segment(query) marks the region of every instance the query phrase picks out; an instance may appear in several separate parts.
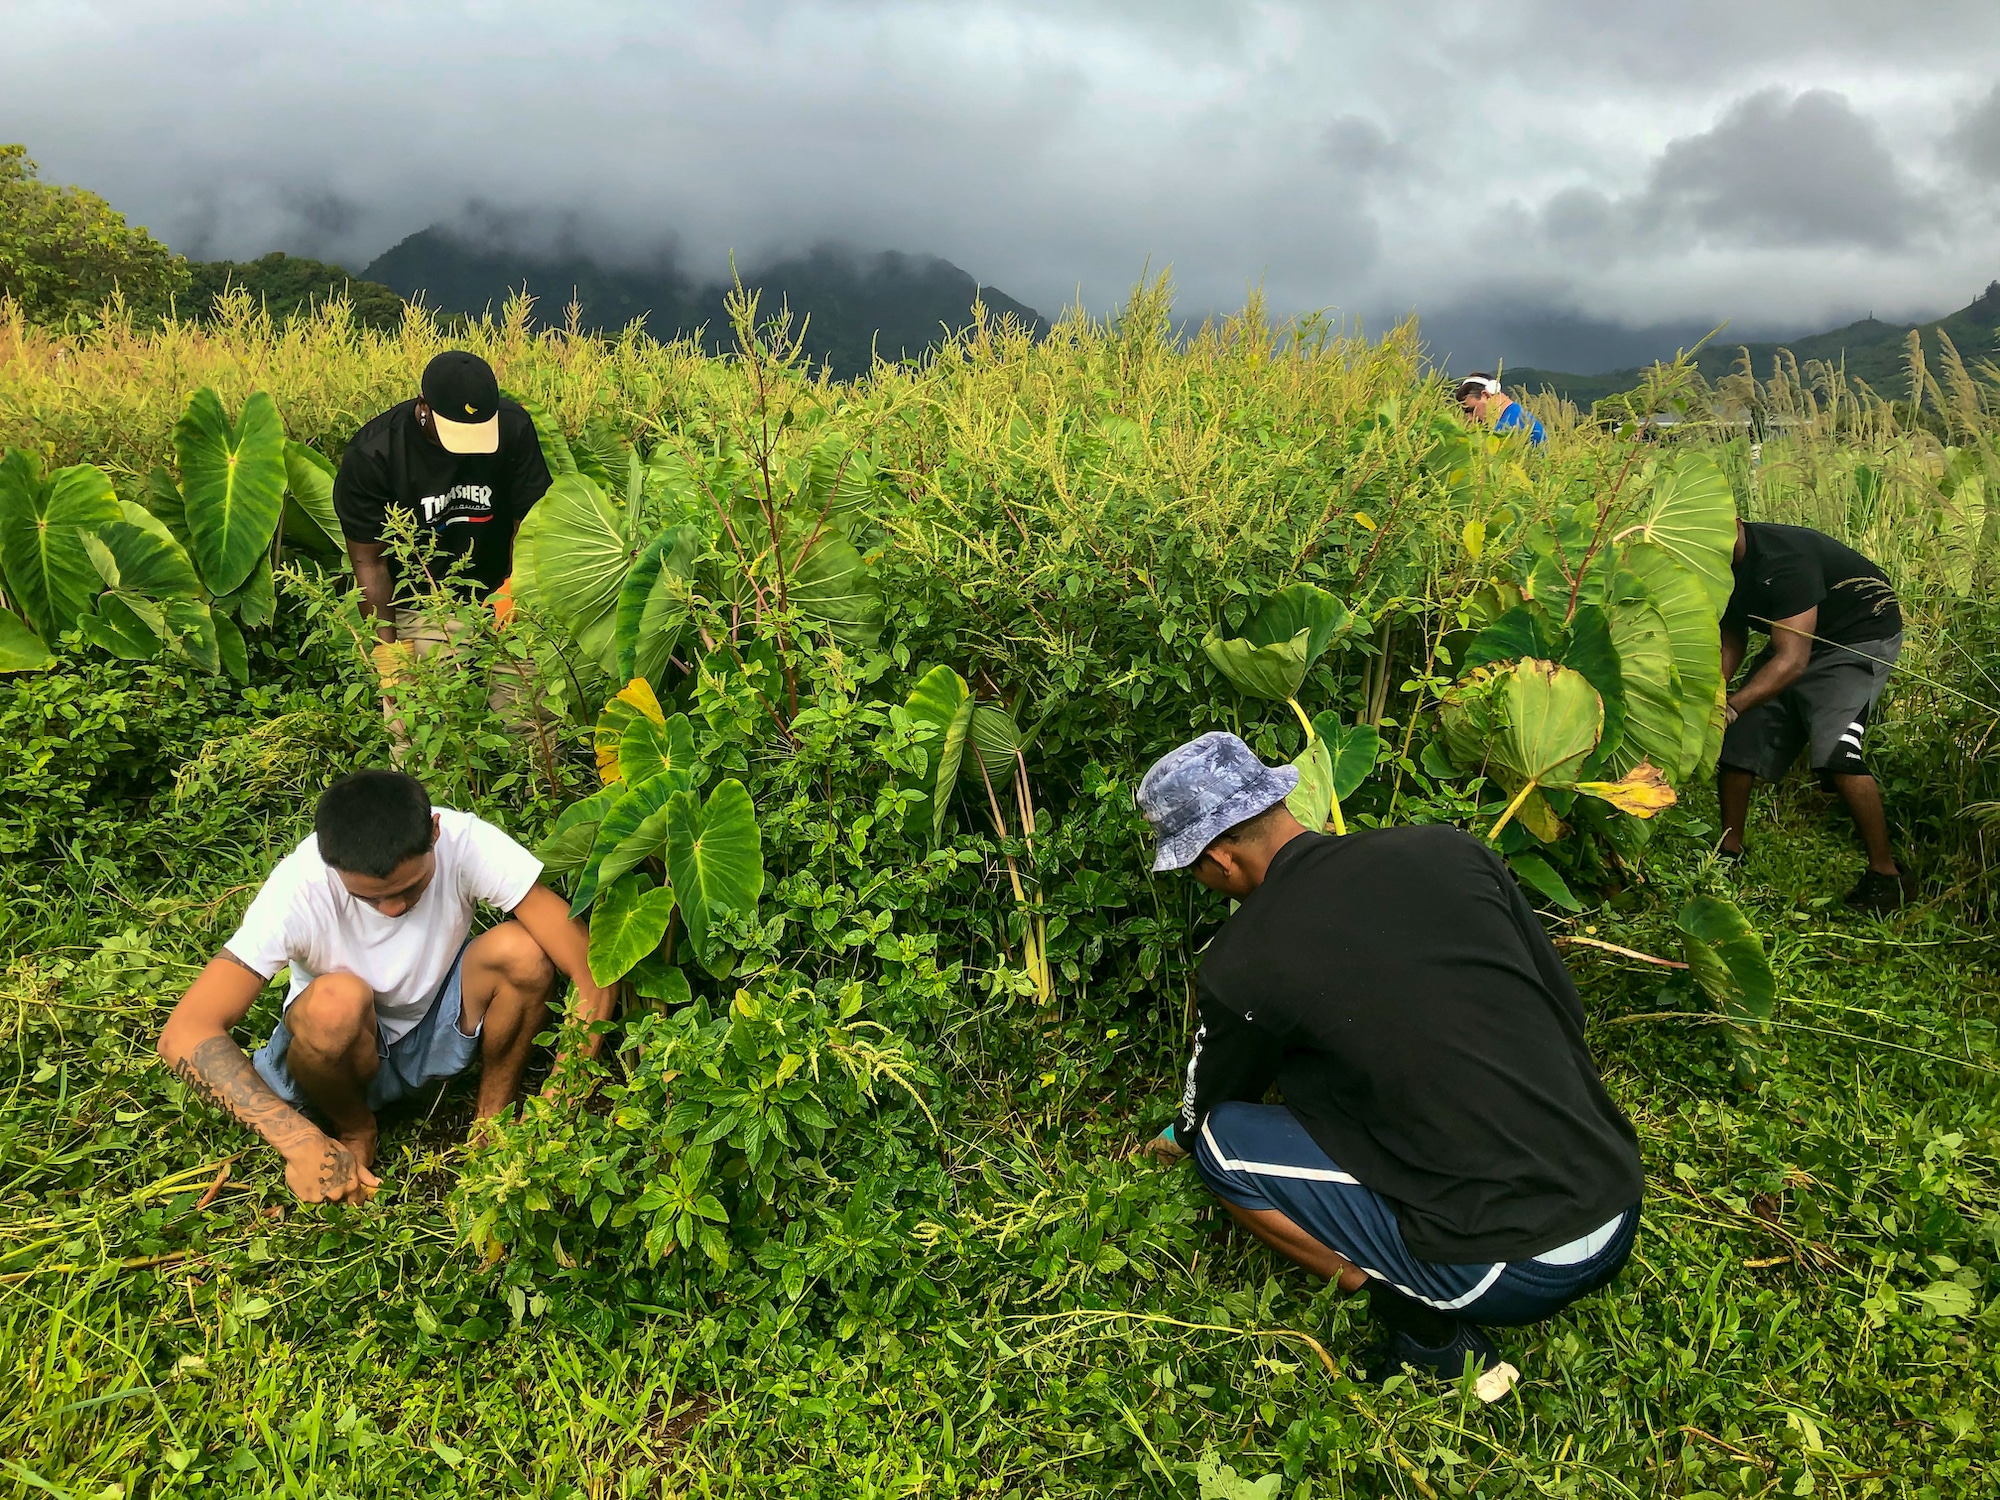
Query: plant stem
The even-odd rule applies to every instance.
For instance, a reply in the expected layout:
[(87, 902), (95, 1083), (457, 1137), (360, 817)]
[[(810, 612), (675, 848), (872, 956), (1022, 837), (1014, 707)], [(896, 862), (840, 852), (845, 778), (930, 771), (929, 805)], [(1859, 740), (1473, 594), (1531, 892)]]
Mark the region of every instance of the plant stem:
[(1530, 794), (1537, 789), (1537, 783), (1531, 780), (1517, 793), (1488, 834), (1489, 843), (1497, 842), (1498, 836)]
[(1288, 697), (1286, 701), (1288, 705), (1294, 712), (1305, 731), (1307, 748), (1311, 745), (1316, 737), (1316, 733), (1313, 724), (1305, 713), (1295, 697)]
[[(1040, 999), (1046, 1005), (1050, 998), (1045, 988), (1045, 977), (1041, 957), (1037, 950), (1035, 929), (1031, 924), (1025, 928), (1023, 936), (1024, 949), (1023, 962), (1035, 984)], [(983, 781), (988, 794), (990, 810), (999, 836), (1004, 840), (1008, 835), (1005, 818), (982, 756), (975, 745), (972, 752), (979, 764)], [(1029, 905), (1013, 856), (1003, 850), (1003, 857), (1017, 905), (1027, 912)]]

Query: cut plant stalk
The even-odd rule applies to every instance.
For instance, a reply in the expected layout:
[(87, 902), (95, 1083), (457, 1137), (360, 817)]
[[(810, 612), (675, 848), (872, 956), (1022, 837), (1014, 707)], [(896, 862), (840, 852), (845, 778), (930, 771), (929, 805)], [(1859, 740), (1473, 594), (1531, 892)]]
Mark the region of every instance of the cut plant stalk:
[[(1032, 900), (1035, 910), (1034, 923), (1037, 953), (1040, 961), (1042, 982), (1047, 1004), (1053, 1005), (1055, 995), (1052, 970), (1048, 958), (1047, 922), (1038, 879)], [(1036, 821), (1024, 752), (1017, 746), (1015, 753), (1017, 767), (1016, 792), (1024, 827), (1024, 840), (1032, 858), (1034, 852), (1034, 833)]]
[[(1053, 1001), (1052, 988), (1034, 923), (1030, 920), (1023, 933), (1023, 962), (1035, 984), (1039, 1001), (1045, 1006)], [(997, 833), (1004, 840), (1009, 834), (1004, 815), (983, 758), (975, 752), (974, 759), (978, 762)], [(1002, 850), (1015, 900), (1025, 914), (1032, 911), (1014, 859)]]

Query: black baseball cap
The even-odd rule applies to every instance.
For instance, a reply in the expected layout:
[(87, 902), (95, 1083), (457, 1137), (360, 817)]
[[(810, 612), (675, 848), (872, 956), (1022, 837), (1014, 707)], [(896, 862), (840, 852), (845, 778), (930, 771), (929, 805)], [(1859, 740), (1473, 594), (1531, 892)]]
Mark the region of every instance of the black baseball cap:
[(439, 354), (430, 361), (422, 374), (421, 395), (432, 415), (439, 441), (447, 451), (457, 454), (491, 454), (499, 450), (498, 387), (494, 371), (484, 359), (468, 351), (456, 350)]

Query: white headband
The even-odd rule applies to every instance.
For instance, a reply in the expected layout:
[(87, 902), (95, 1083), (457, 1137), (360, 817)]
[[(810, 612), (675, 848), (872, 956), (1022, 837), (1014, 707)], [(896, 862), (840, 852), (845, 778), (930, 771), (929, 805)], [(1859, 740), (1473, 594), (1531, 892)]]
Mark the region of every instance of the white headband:
[(1498, 394), (1502, 391), (1499, 380), (1474, 376), (1466, 378), (1459, 383), (1458, 390), (1460, 395), (1468, 394), (1475, 389), (1482, 390), (1487, 394)]

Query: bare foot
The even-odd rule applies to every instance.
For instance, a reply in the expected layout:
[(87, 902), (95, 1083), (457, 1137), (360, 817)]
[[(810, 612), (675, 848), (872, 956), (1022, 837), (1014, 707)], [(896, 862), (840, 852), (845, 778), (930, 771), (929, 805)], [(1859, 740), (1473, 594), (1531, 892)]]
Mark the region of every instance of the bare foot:
[(366, 1127), (340, 1133), (338, 1138), (362, 1167), (372, 1169), (376, 1159), (379, 1139), (379, 1124), (371, 1114)]

